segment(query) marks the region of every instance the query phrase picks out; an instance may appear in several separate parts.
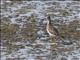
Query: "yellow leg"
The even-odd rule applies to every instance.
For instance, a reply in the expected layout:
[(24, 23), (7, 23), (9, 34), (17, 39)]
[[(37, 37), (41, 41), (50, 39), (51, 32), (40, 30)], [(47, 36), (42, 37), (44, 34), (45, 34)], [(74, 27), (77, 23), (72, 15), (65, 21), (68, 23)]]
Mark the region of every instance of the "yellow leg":
[(51, 37), (52, 43), (56, 43), (56, 39), (53, 37)]
[(56, 39), (53, 37), (51, 38), (52, 42), (50, 43), (55, 43), (51, 45), (51, 53), (50, 56), (51, 54), (50, 60), (53, 60), (53, 54), (56, 53), (57, 53), (57, 46)]
[(52, 51), (53, 50), (57, 50), (57, 45), (56, 40), (53, 36), (51, 39), (53, 44), (51, 46)]

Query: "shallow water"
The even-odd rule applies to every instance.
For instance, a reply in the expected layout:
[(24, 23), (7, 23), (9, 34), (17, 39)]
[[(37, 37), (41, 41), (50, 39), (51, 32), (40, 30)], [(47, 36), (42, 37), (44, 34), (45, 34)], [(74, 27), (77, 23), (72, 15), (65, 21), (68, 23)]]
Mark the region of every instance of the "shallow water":
[[(76, 2), (70, 1), (43, 1), (19, 1), (15, 2), (11, 1), (3, 1), (5, 2), (1, 3), (1, 30), (1, 60), (80, 60), (80, 28), (80, 2), (74, 1)], [(50, 15), (52, 20), (52, 23), (54, 23), (56, 27), (60, 30), (61, 34), (64, 38), (65, 42), (70, 41), (73, 43), (69, 45), (65, 45), (61, 43), (57, 45), (56, 45), (53, 40), (52, 42), (49, 36), (46, 31), (45, 26), (46, 28), (46, 18), (44, 18), (48, 15)], [(71, 27), (70, 32), (68, 31), (69, 32), (65, 32), (70, 29), (68, 28), (67, 30), (67, 26), (64, 26), (67, 25)], [(72, 22), (76, 21), (75, 22), (75, 23)], [(72, 30), (74, 29), (75, 31)]]

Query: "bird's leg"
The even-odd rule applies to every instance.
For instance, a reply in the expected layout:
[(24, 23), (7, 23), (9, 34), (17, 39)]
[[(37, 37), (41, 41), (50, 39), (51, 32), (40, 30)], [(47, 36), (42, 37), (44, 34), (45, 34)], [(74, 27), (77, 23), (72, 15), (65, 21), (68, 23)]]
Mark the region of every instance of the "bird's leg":
[(51, 37), (51, 39), (52, 43), (57, 44), (56, 42), (56, 38), (55, 37)]
[(53, 44), (51, 46), (52, 51), (53, 50), (57, 50), (57, 45), (55, 37), (52, 37), (51, 39)]
[(51, 44), (51, 52), (50, 57), (51, 55), (50, 60), (53, 60), (53, 54), (56, 53), (57, 53), (57, 45), (55, 37), (51, 37), (52, 42), (50, 42), (54, 44)]

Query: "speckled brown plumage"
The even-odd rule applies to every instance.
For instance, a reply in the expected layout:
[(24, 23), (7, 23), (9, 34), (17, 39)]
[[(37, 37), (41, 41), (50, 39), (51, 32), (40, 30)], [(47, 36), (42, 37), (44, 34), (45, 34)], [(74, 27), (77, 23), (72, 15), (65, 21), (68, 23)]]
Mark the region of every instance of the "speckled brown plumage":
[(58, 31), (51, 23), (51, 20), (49, 15), (47, 18), (48, 20), (46, 28), (47, 31), (50, 36), (60, 36), (59, 32)]

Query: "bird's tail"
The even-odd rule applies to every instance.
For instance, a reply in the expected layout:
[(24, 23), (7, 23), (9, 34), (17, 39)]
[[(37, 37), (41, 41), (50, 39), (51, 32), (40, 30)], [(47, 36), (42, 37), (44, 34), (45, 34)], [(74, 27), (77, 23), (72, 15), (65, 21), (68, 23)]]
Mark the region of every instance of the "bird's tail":
[(73, 43), (71, 41), (67, 41), (63, 38), (60, 36), (57, 37), (58, 43), (60, 43), (65, 45), (69, 45)]
[(58, 42), (63, 42), (64, 39), (60, 36), (57, 36), (56, 39)]

